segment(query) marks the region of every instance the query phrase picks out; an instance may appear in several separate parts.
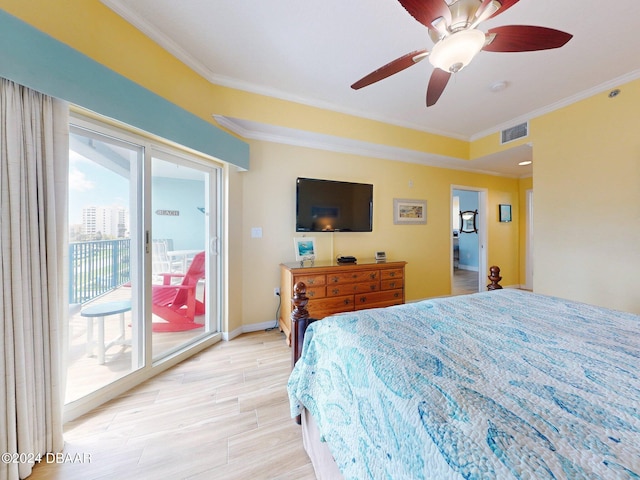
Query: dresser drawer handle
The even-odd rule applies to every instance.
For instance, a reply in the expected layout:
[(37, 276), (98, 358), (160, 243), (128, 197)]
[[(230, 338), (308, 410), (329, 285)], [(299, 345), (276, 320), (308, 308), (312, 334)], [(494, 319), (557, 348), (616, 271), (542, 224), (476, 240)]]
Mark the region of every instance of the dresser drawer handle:
[(315, 280), (313, 279), (309, 279), (308, 282), (309, 285), (313, 285), (315, 282)]
[(393, 288), (396, 286), (396, 283), (394, 282), (390, 282), (389, 285), (392, 289)]
[(338, 288), (335, 288), (332, 290), (332, 294), (336, 295), (339, 294), (340, 290)]
[(394, 298), (398, 298), (400, 295), (397, 291), (394, 295)]
[(377, 273), (374, 272), (370, 274), (370, 279), (372, 279), (372, 280), (376, 278), (377, 274)]
[(315, 295), (315, 291), (309, 291), (308, 294), (309, 297), (313, 297)]
[(358, 279), (358, 274), (354, 273), (352, 276), (352, 278), (356, 279), (357, 277)]
[(351, 300), (349, 299), (345, 299), (344, 302), (345, 305), (349, 305), (351, 302)]
[(391, 277), (395, 277), (395, 272), (390, 272), (389, 275)]
[(331, 281), (334, 283), (337, 283), (339, 281), (339, 277), (332, 277)]

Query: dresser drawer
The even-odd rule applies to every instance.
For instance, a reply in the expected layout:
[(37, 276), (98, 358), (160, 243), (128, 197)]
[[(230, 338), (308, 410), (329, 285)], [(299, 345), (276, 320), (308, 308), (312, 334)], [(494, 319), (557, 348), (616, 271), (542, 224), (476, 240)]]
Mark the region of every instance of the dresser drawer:
[(326, 287), (324, 286), (315, 286), (311, 287), (307, 287), (306, 292), (307, 296), (311, 299), (318, 298), (322, 298), (326, 296)]
[(383, 269), (380, 274), (382, 280), (398, 278), (403, 278), (403, 269)]
[(294, 279), (293, 284), (300, 282), (304, 282), (307, 287), (319, 285), (326, 285), (326, 275), (299, 275), (301, 276), (296, 275)]
[(333, 312), (333, 313), (350, 311), (354, 310), (354, 299), (353, 295), (348, 295), (344, 296), (328, 297), (322, 299), (310, 300), (307, 306), (311, 318), (322, 318), (332, 313), (326, 313), (328, 312)]
[(379, 280), (379, 270), (367, 270), (363, 271), (361, 270), (357, 271), (331, 274), (327, 275), (327, 284), (331, 285), (336, 284), (354, 283), (365, 282), (375, 280)]
[(367, 283), (342, 284), (330, 285), (326, 286), (326, 297), (336, 296), (358, 293), (371, 292), (380, 291), (380, 282), (369, 282)]
[(398, 289), (396, 290), (390, 290), (377, 292), (366, 294), (359, 294), (355, 295), (355, 310), (370, 308), (380, 306), (385, 306), (399, 304), (403, 303), (403, 289)]
[(401, 277), (399, 278), (384, 280), (382, 280), (380, 289), (383, 290), (387, 290), (398, 289), (403, 288), (404, 283), (403, 282), (403, 278)]

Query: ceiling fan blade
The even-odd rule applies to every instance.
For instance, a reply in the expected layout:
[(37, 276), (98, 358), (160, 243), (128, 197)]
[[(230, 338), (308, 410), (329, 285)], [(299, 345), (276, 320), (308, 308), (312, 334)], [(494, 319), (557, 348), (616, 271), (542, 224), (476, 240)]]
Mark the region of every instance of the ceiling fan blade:
[(571, 34), (550, 28), (535, 26), (510, 25), (498, 27), (488, 30), (487, 34), (488, 38), (493, 37), (491, 41), (483, 47), (483, 51), (500, 52), (516, 52), (533, 51), (551, 49), (562, 47), (572, 38)]
[(351, 88), (355, 90), (359, 89), (379, 81), (403, 70), (419, 62), (427, 56), (428, 51), (423, 49), (409, 53), (394, 60), (367, 75), (353, 84)]
[(443, 18), (446, 26), (451, 23), (451, 13), (445, 0), (398, 0), (405, 10), (419, 22), (429, 28), (437, 29), (437, 26), (432, 23), (439, 18)]
[[(516, 4), (520, 0), (498, 0), (501, 5), (501, 6), (494, 14), (487, 18), (493, 18), (507, 10), (509, 8)], [(484, 4), (490, 4), (492, 0), (484, 0), (483, 3), (483, 7), (487, 8)]]
[(451, 72), (447, 72), (438, 68), (435, 68), (431, 76), (428, 86), (426, 99), (426, 103), (427, 107), (434, 105), (438, 100), (443, 92), (451, 76)]

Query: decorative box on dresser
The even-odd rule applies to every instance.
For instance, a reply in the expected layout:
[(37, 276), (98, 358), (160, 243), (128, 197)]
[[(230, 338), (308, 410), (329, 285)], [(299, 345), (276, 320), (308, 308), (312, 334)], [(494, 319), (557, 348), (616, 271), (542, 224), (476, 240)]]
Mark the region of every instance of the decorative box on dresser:
[(288, 345), (290, 344), (291, 322), (291, 300), (294, 285), (299, 282), (304, 282), (307, 288), (306, 294), (309, 298), (307, 309), (311, 318), (320, 319), (333, 314), (363, 309), (396, 305), (405, 303), (404, 272), (406, 261), (380, 262), (373, 260), (360, 261), (356, 264), (339, 264), (335, 262), (306, 262), (302, 265), (298, 262), (281, 264), (281, 312), (279, 318), (280, 329), (285, 333)]

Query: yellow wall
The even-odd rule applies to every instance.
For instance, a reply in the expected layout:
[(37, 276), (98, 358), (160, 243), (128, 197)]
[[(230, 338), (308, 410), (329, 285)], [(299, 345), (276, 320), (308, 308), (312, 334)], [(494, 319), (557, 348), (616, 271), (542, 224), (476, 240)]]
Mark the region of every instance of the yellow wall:
[(532, 122), (531, 127), (534, 134), (534, 170), (535, 192), (534, 232), (535, 239), (534, 287), (536, 291), (633, 312), (640, 313), (640, 296), (637, 279), (640, 262), (640, 137), (637, 128), (640, 123), (640, 80), (620, 86), (621, 94), (611, 99), (605, 92), (551, 113)]

